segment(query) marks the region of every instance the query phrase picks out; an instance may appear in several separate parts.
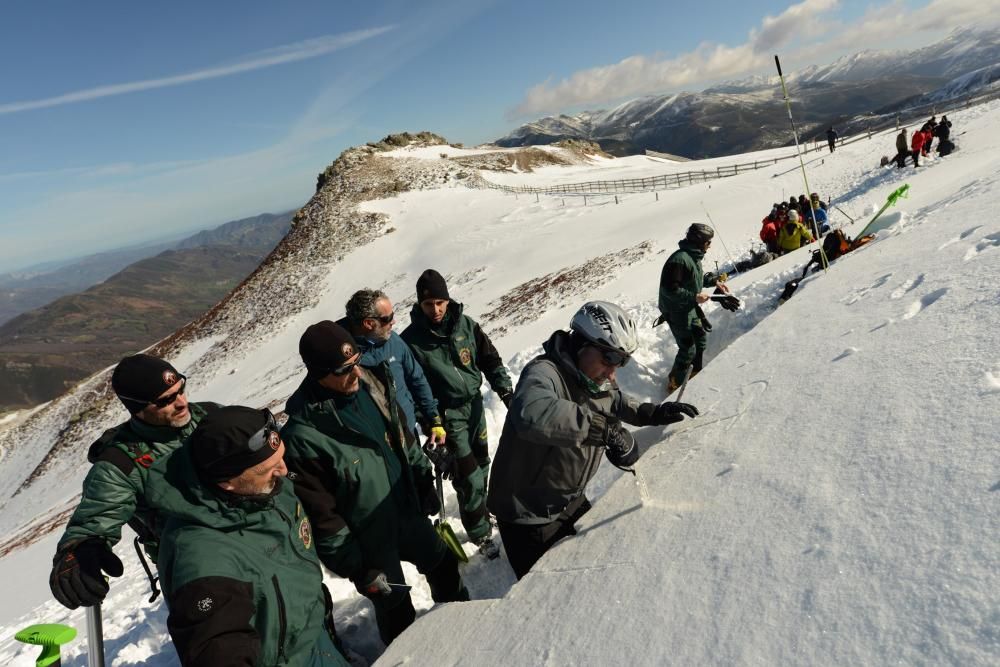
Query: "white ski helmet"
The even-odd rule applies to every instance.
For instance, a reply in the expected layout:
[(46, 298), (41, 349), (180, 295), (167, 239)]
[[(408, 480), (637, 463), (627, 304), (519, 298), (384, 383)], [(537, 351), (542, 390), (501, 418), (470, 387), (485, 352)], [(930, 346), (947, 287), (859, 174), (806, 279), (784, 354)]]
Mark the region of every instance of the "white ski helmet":
[(572, 318), (570, 325), (571, 330), (593, 344), (631, 356), (638, 347), (637, 325), (626, 311), (613, 303), (602, 301), (592, 301), (583, 305)]

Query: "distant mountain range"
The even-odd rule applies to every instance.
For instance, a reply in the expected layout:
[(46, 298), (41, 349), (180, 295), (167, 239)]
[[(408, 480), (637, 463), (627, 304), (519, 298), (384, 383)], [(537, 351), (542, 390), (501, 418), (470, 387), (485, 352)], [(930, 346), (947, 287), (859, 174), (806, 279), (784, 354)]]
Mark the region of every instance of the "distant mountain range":
[[(584, 139), (596, 142), (606, 151), (615, 155), (639, 154), (648, 149), (693, 158), (710, 157), (783, 145), (791, 141), (777, 75), (753, 77), (717, 85), (698, 93), (687, 92), (635, 99), (610, 110), (547, 117), (521, 126), (494, 143), (507, 147), (548, 144), (565, 139)], [(910, 51), (865, 51), (843, 57), (826, 66), (812, 66), (786, 76), (801, 137), (805, 140), (820, 136), (830, 124), (837, 125), (864, 114), (889, 110), (907, 100), (945, 101), (996, 81), (1000, 52), (1000, 30), (959, 29), (933, 45)]]
[(73, 383), (112, 363), (125, 354), (143, 349), (204, 313), (258, 267), (261, 260), (278, 244), (290, 227), (293, 212), (278, 214), (266, 214), (227, 223), (171, 244), (169, 250), (156, 246), (130, 249), (92, 256), (46, 274), (25, 277), (20, 288), (25, 293), (33, 290), (37, 299), (74, 281), (89, 280), (131, 256), (152, 250), (158, 254), (131, 262), (103, 281), (78, 293), (61, 296), (43, 306), (18, 315), (0, 326), (0, 411), (32, 406), (62, 394)]

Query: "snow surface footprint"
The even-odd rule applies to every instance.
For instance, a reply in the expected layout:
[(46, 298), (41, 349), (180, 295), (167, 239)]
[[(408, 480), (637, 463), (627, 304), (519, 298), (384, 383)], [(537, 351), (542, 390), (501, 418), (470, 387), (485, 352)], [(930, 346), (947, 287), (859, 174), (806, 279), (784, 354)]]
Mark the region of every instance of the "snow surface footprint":
[(964, 259), (966, 261), (971, 260), (983, 252), (993, 248), (1000, 247), (1000, 233), (995, 233), (984, 236), (977, 244), (967, 250)]
[(913, 318), (925, 308), (934, 303), (948, 292), (948, 288), (941, 288), (930, 293), (924, 296), (919, 300), (911, 303), (906, 312), (901, 318), (905, 320)]
[(957, 237), (953, 238), (941, 245), (938, 249), (939, 251), (957, 242), (964, 240), (983, 227), (981, 225), (977, 225), (966, 230)]
[(885, 285), (891, 278), (893, 274), (892, 273), (888, 273), (875, 280), (870, 286), (857, 290), (851, 295), (841, 300), (846, 302), (846, 305), (852, 305), (857, 302), (866, 297), (868, 293)]
[(902, 285), (891, 293), (890, 298), (894, 300), (898, 300), (908, 293), (919, 287), (925, 281), (925, 274), (920, 274), (915, 278), (906, 280)]

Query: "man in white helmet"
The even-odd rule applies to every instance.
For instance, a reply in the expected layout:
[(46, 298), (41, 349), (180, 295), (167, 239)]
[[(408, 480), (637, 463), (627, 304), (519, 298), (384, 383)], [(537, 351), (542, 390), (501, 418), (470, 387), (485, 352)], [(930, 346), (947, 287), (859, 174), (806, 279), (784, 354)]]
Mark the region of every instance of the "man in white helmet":
[(557, 329), (543, 345), (544, 353), (530, 361), (519, 378), (494, 458), (486, 505), (495, 516), (508, 559), (518, 579), (522, 578), (538, 560), (558, 539), (575, 534), (574, 524), (591, 506), (583, 491), (596, 472), (603, 454), (618, 468), (633, 465), (640, 456), (639, 446), (620, 422), (641, 426), (669, 424), (699, 414), (694, 406), (682, 403), (640, 404), (617, 389), (616, 370), (626, 364), (638, 346), (636, 323), (622, 308), (608, 302), (594, 301), (586, 304), (573, 316), (569, 332)]

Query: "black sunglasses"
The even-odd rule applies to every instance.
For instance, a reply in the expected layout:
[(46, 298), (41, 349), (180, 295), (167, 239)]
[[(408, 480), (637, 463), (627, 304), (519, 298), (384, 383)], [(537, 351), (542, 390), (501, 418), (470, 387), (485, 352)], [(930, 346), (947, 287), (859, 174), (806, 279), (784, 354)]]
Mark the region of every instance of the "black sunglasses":
[(605, 362), (610, 365), (618, 367), (623, 367), (628, 363), (631, 358), (631, 356), (620, 351), (600, 346), (594, 346), (600, 351)]
[(177, 391), (167, 395), (152, 400), (140, 399), (120, 395), (119, 398), (141, 404), (149, 404), (161, 409), (173, 404), (179, 396), (184, 394), (186, 387), (186, 376), (180, 376), (181, 385)]
[(384, 326), (388, 324), (393, 322), (395, 317), (393, 312), (389, 314), (384, 316), (372, 316), (367, 319), (373, 319), (377, 321)]
[(248, 439), (247, 445), (250, 450), (255, 452), (261, 449), (266, 445), (275, 450), (278, 450), (278, 427), (273, 415), (269, 410), (263, 410), (267, 416), (265, 425)]
[(347, 363), (335, 369), (330, 369), (329, 372), (336, 376), (344, 376), (350, 373), (360, 362), (360, 358), (356, 361)]

